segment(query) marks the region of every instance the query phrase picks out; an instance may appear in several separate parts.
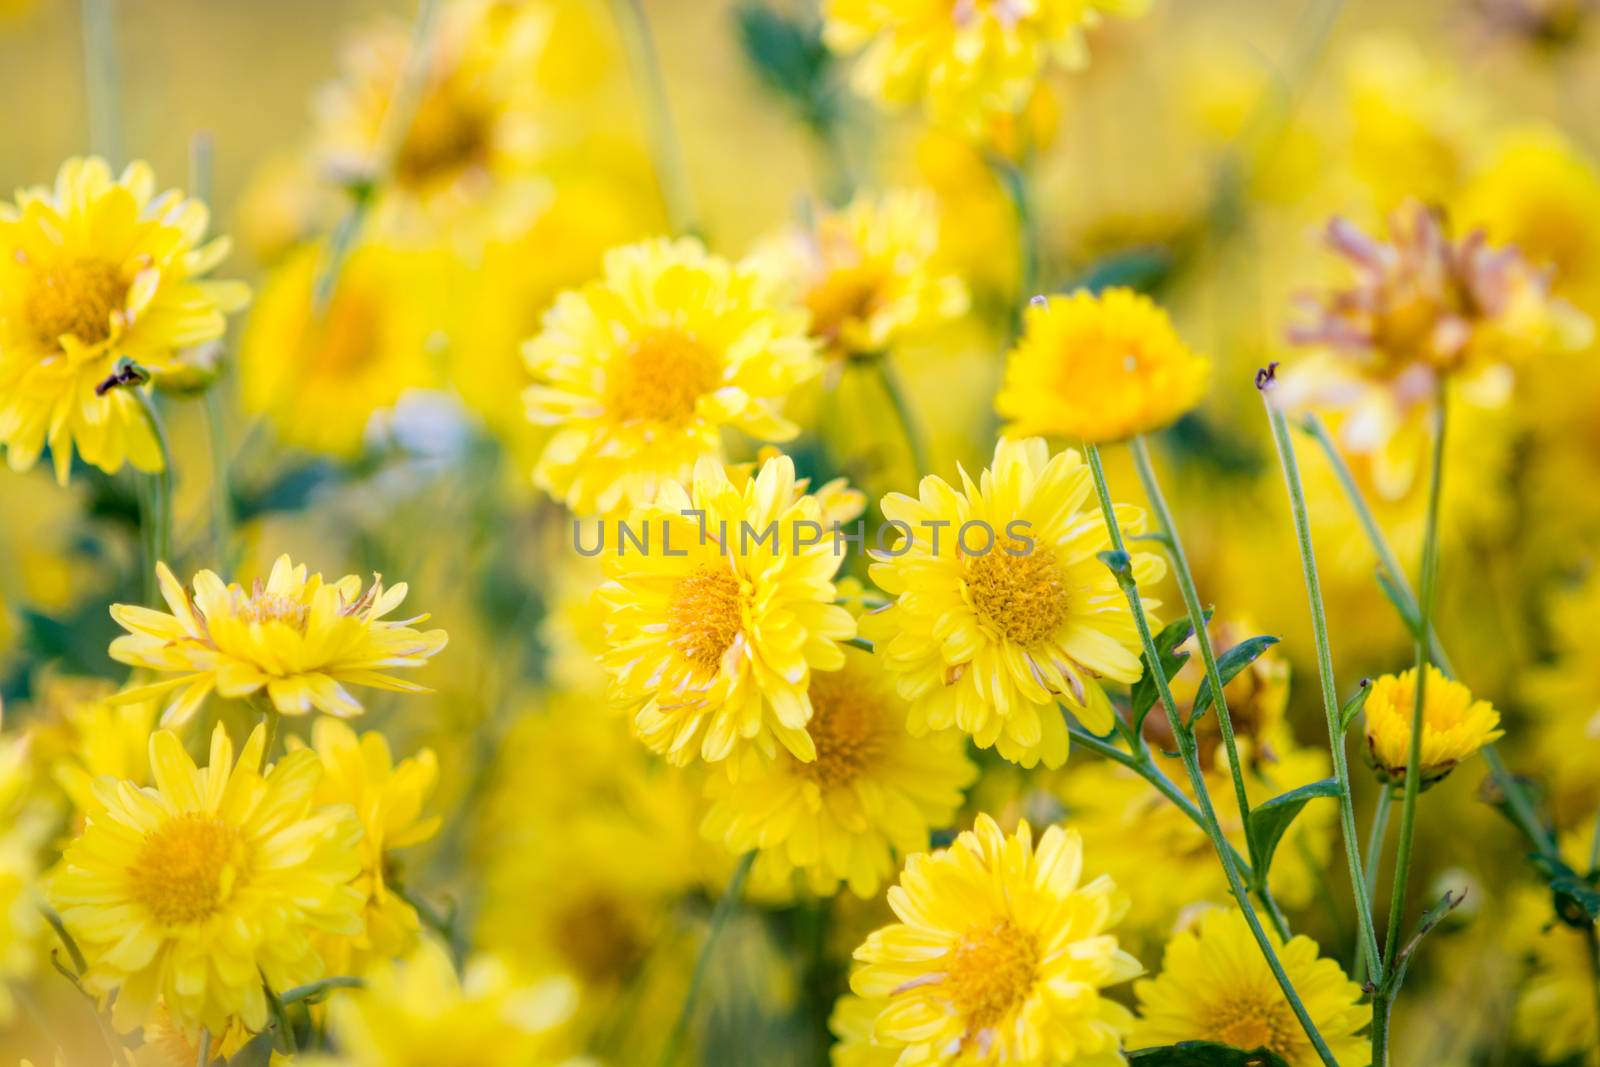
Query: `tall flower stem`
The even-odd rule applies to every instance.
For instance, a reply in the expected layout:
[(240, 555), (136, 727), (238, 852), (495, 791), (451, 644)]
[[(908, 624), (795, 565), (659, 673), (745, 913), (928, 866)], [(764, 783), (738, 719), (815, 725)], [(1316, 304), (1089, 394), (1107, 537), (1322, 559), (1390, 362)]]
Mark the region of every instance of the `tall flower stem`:
[[(1365, 860), (1365, 883), (1363, 889), (1369, 910), (1373, 907), (1379, 873), (1390, 816), (1391, 790), (1385, 783), (1380, 791), (1373, 813)], [(1367, 969), (1367, 955), (1358, 949), (1352, 971), (1358, 983), (1364, 979)]]
[(634, 75), (645, 117), (658, 184), (669, 224), (676, 234), (700, 235), (701, 226), (688, 177), (680, 140), (670, 109), (664, 76), (643, 0), (612, 0), (612, 5)]
[(81, 0), (80, 11), (89, 143), (93, 150), (107, 159), (114, 168), (123, 161), (123, 151), (120, 112), (120, 74), (116, 34), (116, 0)]
[(735, 869), (724, 892), (712, 912), (706, 937), (697, 960), (682, 1007), (659, 1060), (660, 1067), (670, 1067), (677, 1062), (678, 1055), (693, 1020), (714, 949), (727, 922), (737, 907), (757, 853), (753, 849), (742, 857)]
[(1331, 753), (1338, 790), (1338, 801), (1346, 862), (1357, 914), (1360, 950), (1375, 975), (1381, 961), (1363, 870), (1346, 749), (1325, 613), (1303, 486), (1284, 415), (1269, 396), (1274, 377), (1270, 368), (1258, 375), (1258, 383), (1280, 460), (1289, 497), (1313, 627), (1319, 677)]
[(161, 602), (156, 570), (157, 562), (172, 562), (172, 522), (173, 494), (172, 457), (164, 427), (152, 395), (140, 386), (134, 385), (132, 391), (160, 451), (161, 467), (158, 471), (138, 475), (144, 483), (140, 493), (141, 513), (140, 519), (141, 541), (143, 548), (143, 576), (144, 598), (147, 604), (157, 605)]
[(1040, 253), (1032, 185), (1026, 163), (1020, 164), (996, 153), (990, 153), (986, 159), (1011, 204), (1017, 232), (1017, 293), (1013, 305), (1013, 336), (1020, 336), (1023, 311), (1030, 299), (1038, 292), (1040, 273)]
[(1416, 626), (1416, 676), (1409, 745), (1392, 895), (1390, 901), (1385, 947), (1386, 973), (1374, 1000), (1373, 1061), (1379, 1067), (1386, 1063), (1388, 1018), (1403, 972), (1395, 963), (1399, 945), (1414, 842), (1416, 809), (1421, 789), (1420, 777), (1422, 738), (1425, 723), (1426, 691), (1430, 662), (1433, 609), (1438, 565), (1438, 525), (1447, 421), (1446, 391), (1439, 387), (1434, 398), (1434, 420), (1426, 514), (1420, 571), (1420, 597)]
[[(1394, 591), (1404, 601), (1398, 608), (1410, 618), (1417, 618), (1417, 602), (1408, 580), (1351, 471), (1325, 426), (1314, 414), (1304, 420), (1303, 427), (1317, 442), (1327, 457)], [(1521, 784), (1509, 771), (1494, 745), (1490, 744), (1481, 749), (1492, 778), (1505, 799), (1510, 818), (1539, 853), (1552, 858), (1558, 855), (1554, 840), (1538, 815), (1534, 804)], [(1428, 632), (1433, 661), (1443, 674), (1452, 678), (1457, 676), (1437, 635), (1430, 627)]]
[(926, 446), (917, 421), (897, 375), (888, 362), (888, 353), (883, 353), (874, 359), (882, 389), (889, 400), (900, 426), (917, 478), (931, 473)]
[(1130, 607), (1159, 698), (1180, 751), (1207, 834), (1222, 865), (1232, 893), (1272, 973), (1322, 1062), (1330, 1067), (1338, 1065), (1289, 978), (1259, 918), (1235, 859), (1235, 853), (1220, 827), (1209, 794), (1194, 738), (1179, 717), (1142, 604), (1110, 495), (1097, 446), (1085, 442), (1085, 450), (1113, 550), (1113, 570)]

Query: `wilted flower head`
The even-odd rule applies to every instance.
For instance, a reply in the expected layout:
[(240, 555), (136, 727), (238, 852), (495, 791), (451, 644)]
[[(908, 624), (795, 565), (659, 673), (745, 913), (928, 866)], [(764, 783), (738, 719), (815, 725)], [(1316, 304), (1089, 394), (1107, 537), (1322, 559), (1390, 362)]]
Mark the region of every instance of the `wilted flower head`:
[[(1430, 665), (1423, 712), (1423, 731), (1419, 769), (1424, 786), (1442, 779), (1459, 763), (1502, 735), (1499, 713), (1485, 700), (1475, 700), (1469, 690)], [(1416, 668), (1399, 675), (1384, 675), (1373, 682), (1365, 703), (1367, 751), (1373, 766), (1381, 780), (1401, 784), (1406, 777), (1412, 732), (1411, 724), (1416, 701)]]

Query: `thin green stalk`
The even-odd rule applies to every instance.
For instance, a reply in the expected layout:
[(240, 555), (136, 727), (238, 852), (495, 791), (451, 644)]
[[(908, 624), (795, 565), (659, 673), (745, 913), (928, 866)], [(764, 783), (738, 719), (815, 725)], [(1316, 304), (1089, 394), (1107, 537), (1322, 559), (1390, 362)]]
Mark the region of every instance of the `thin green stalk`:
[[(1358, 483), (1321, 420), (1313, 414), (1304, 419), (1303, 427), (1317, 442), (1327, 457), (1393, 588), (1403, 600), (1400, 610), (1412, 618), (1416, 618), (1417, 602), (1408, 580), (1370, 508)], [(1505, 798), (1510, 817), (1540, 854), (1553, 858), (1559, 855), (1554, 840), (1538, 815), (1533, 802), (1506, 766), (1496, 747), (1492, 743), (1482, 748), (1482, 755), (1489, 767), (1491, 776)], [(1458, 677), (1436, 633), (1431, 627), (1429, 632), (1433, 661), (1443, 674), (1450, 678)]]
[(262, 974), (262, 986), (273, 1018), (278, 1027), (285, 1049), (291, 1056), (298, 1052), (297, 1043), (285, 1004), (275, 992)]
[(266, 733), (259, 766), (260, 773), (265, 774), (272, 761), (272, 754), (276, 746), (282, 715), (268, 701), (264, 701), (260, 708)]
[(706, 937), (697, 960), (682, 1007), (659, 1060), (660, 1067), (673, 1067), (693, 1019), (714, 949), (727, 922), (737, 907), (742, 896), (745, 883), (758, 853), (753, 850), (741, 857), (724, 892), (712, 912)]
[(208, 1067), (211, 1061), (211, 1048), (212, 1040), (210, 1032), (207, 1028), (201, 1027), (196, 1063), (196, 1067)]
[(1597, 812), (1595, 828), (1592, 835), (1589, 857), (1588, 872), (1593, 874), (1600, 870), (1600, 812)]
[[(1137, 435), (1130, 441), (1136, 467), (1146, 495), (1159, 524), (1200, 652), (1229, 765), (1236, 799), (1243, 825), (1249, 826), (1250, 807), (1231, 718), (1224, 694), (1225, 688), (1189, 563), (1171, 513), (1154, 470), (1146, 441), (1142, 435)], [(1259, 863), (1254, 848), (1247, 842), (1252, 868)], [(1265, 871), (1258, 871), (1257, 875), (1264, 878)]]
[(115, 0), (81, 0), (80, 9), (89, 141), (91, 148), (116, 168), (123, 160), (119, 93), (120, 89), (120, 66), (118, 58)]
[(1337, 1067), (1337, 1063), (1288, 976), (1260, 920), (1234, 858), (1234, 853), (1219, 824), (1210, 798), (1194, 739), (1179, 717), (1134, 579), (1096, 445), (1084, 444), (1112, 547), (1122, 560), (1113, 570), (1128, 602), (1158, 694), (1190, 778), (1204, 826), (1224, 870), (1231, 891), (1269, 967), (1321, 1061), (1329, 1067)]
[[(1374, 812), (1368, 840), (1365, 863), (1365, 881), (1364, 890), (1369, 910), (1375, 906), (1376, 889), (1390, 814), (1391, 790), (1385, 783), (1381, 788)], [(1367, 970), (1367, 956), (1359, 947), (1352, 968), (1352, 974), (1357, 982), (1364, 981)]]
[(1011, 204), (1016, 223), (1018, 247), (1018, 287), (1013, 306), (1013, 332), (1016, 337), (1021, 335), (1023, 310), (1038, 291), (1040, 274), (1040, 252), (1031, 182), (1026, 165), (1020, 165), (1002, 156), (991, 153), (988, 157), (989, 167), (999, 181)]
[(1280, 460), (1289, 497), (1314, 632), (1318, 671), (1332, 759), (1339, 791), (1338, 800), (1346, 864), (1357, 913), (1360, 948), (1375, 974), (1381, 962), (1372, 914), (1364, 889), (1366, 881), (1361, 860), (1349, 770), (1324, 607), (1304, 491), (1284, 416), (1268, 394), (1273, 379), (1270, 369), (1257, 378)]
[(281, 995), (280, 1000), (285, 1007), (303, 1001), (314, 1001), (325, 993), (338, 989), (359, 989), (365, 987), (365, 981), (359, 977), (345, 976), (336, 976), (323, 979), (287, 990)]
[(1421, 789), (1421, 754), (1431, 649), (1432, 619), (1438, 564), (1438, 525), (1447, 421), (1446, 392), (1440, 387), (1434, 397), (1434, 425), (1420, 579), (1420, 598), (1416, 636), (1416, 674), (1410, 736), (1394, 877), (1386, 935), (1384, 980), (1374, 1001), (1373, 1047), (1375, 1065), (1385, 1065), (1388, 1014), (1404, 974), (1397, 961), (1414, 842), (1416, 809)]
[(1594, 978), (1591, 984), (1595, 998), (1596, 1018), (1597, 1026), (1600, 1026), (1600, 932), (1592, 923), (1585, 931), (1588, 954)]
[(660, 192), (669, 223), (675, 233), (695, 236), (702, 232), (676, 127), (672, 117), (666, 85), (650, 25), (642, 0), (612, 0), (612, 5), (635, 78), (640, 99), (645, 111), (646, 124)]
[(155, 570), (158, 562), (172, 563), (172, 523), (173, 495), (172, 456), (163, 424), (153, 398), (143, 387), (134, 384), (132, 391), (159, 449), (162, 469), (152, 473), (139, 475), (146, 483), (141, 496), (141, 533), (145, 551), (144, 566), (144, 597), (147, 604), (158, 605), (162, 602)]
[(917, 480), (931, 472), (925, 445), (920, 429), (898, 377), (888, 362), (888, 357), (885, 352), (873, 360), (878, 372), (879, 380), (900, 425), (915, 472)]

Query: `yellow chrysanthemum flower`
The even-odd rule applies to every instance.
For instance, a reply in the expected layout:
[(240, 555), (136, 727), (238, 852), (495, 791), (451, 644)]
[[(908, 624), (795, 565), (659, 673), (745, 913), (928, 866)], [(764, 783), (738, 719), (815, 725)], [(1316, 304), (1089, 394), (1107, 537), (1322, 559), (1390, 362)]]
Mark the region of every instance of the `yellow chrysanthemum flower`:
[(767, 460), (754, 477), (735, 484), (721, 464), (703, 459), (688, 489), (670, 482), (654, 505), (635, 512), (627, 527), (657, 538), (658, 551), (630, 552), (619, 542), (604, 560), (608, 582), (599, 594), (608, 607), (606, 665), (611, 674), (614, 699), (632, 713), (640, 739), (675, 764), (686, 764), (697, 754), (712, 763), (728, 757), (739, 743), (751, 743), (770, 756), (779, 744), (804, 761), (816, 759), (815, 745), (805, 729), (813, 714), (808, 688), (812, 672), (839, 669), (845, 661), (839, 642), (854, 636), (856, 623), (846, 609), (837, 605), (834, 578), (843, 560), (824, 521), (822, 505), (796, 482), (793, 463), (787, 456)]
[(200, 771), (172, 732), (158, 731), (149, 741), (154, 786), (142, 789), (129, 782), (103, 778), (96, 787), (102, 809), (90, 816), (83, 834), (70, 844), (46, 891), (90, 963), (84, 983), (95, 992), (116, 993), (112, 1019), (124, 1031), (145, 1022), (159, 997), (174, 1020), (190, 1031), (203, 1026), (220, 1035), (235, 1015), (255, 1031), (266, 1025), (268, 1008), (262, 982), (280, 991), (319, 979), (326, 972), (309, 936), (316, 931), (354, 935), (361, 930), (362, 894), (351, 884), (359, 870), (360, 824), (349, 807), (317, 808), (312, 797), (322, 770), (312, 752), (291, 753), (265, 774), (258, 772), (267, 734), (257, 726), (234, 764), (234, 747), (220, 723), (212, 737), (208, 767)]
[(426, 255), (402, 253), (376, 245), (360, 245), (345, 259), (325, 308), (315, 308), (314, 289), (325, 264), (326, 250), (308, 246), (293, 253), (270, 275), (263, 286), (239, 347), (240, 397), (245, 411), (267, 416), (283, 443), (343, 459), (360, 453), (365, 431), (374, 414), (392, 407), (407, 391), (432, 386), (439, 378), (430, 358), (430, 331), (436, 327), (437, 298), (441, 289)]
[(98, 807), (94, 789), (96, 780), (107, 775), (143, 786), (149, 782), (148, 741), (157, 719), (157, 709), (153, 701), (117, 702), (114, 685), (103, 679), (44, 674), (35, 678), (30, 741), (35, 763), (49, 774), (67, 796), (80, 817)]
[(811, 674), (809, 693), (813, 714), (806, 727), (817, 757), (804, 762), (785, 751), (772, 758), (748, 751), (726, 775), (713, 774), (706, 786), (712, 805), (702, 826), (707, 838), (724, 841), (735, 854), (761, 848), (754, 875), (767, 884), (786, 885), (794, 871), (804, 872), (813, 893), (831, 896), (843, 882), (858, 896), (870, 899), (894, 872), (896, 858), (928, 849), (929, 830), (949, 825), (962, 802), (962, 791), (976, 776), (976, 768), (965, 756), (965, 736), (950, 730), (915, 739), (906, 729), (907, 708), (870, 654), (848, 648), (843, 669)]
[(121, 387), (97, 392), (123, 356), (158, 375), (182, 370), (181, 351), (222, 336), (226, 314), (244, 307), (249, 293), (242, 283), (202, 280), (202, 276), (228, 254), (226, 237), (202, 244), (210, 217), (205, 205), (172, 189), (157, 195), (154, 176), (147, 164), (134, 163), (115, 179), (104, 160), (74, 158), (61, 165), (54, 188), (37, 187), (19, 192), (15, 204), (0, 204), (0, 437), (12, 470), (30, 469), (48, 444), (59, 482), (67, 482), (74, 447), (86, 462), (112, 473), (127, 460), (143, 471), (162, 467), (160, 449), (138, 400)]
[(1084, 290), (1035, 302), (1026, 311), (1024, 334), (1008, 357), (1004, 385), (996, 400), (996, 412), (1008, 422), (1006, 432), (1012, 436), (1042, 435), (1100, 443), (1161, 429), (1197, 405), (1210, 378), (1210, 361), (1192, 352), (1181, 340), (1165, 310), (1145, 296), (1128, 289), (1114, 287), (1097, 295)]
[[(934, 476), (923, 478), (918, 498), (893, 493), (882, 500), (882, 512), (902, 538), (891, 550), (878, 552), (869, 572), (876, 584), (897, 599), (888, 609), (863, 619), (863, 632), (879, 642), (878, 653), (912, 708), (910, 727), (914, 733), (957, 726), (1015, 763), (1058, 767), (1066, 761), (1069, 735), (1056, 701), (1062, 702), (1098, 735), (1111, 731), (1113, 711), (1101, 680), (1132, 683), (1142, 674), (1135, 623), (1113, 574), (1097, 556), (1111, 547), (1102, 514), (1090, 501), (1090, 472), (1074, 449), (1051, 456), (1043, 439), (1002, 440), (977, 485), (963, 472), (961, 490)], [(1132, 555), (1133, 576), (1142, 588), (1152, 586), (1166, 572), (1163, 558), (1143, 551)], [(1130, 536), (1144, 531), (1143, 512), (1119, 505), (1117, 519)]]
[(722, 456), (721, 433), (725, 426), (770, 442), (792, 438), (798, 430), (778, 414), (784, 397), (821, 368), (813, 342), (807, 337), (805, 311), (780, 299), (777, 275), (750, 264), (733, 264), (707, 253), (698, 242), (655, 240), (610, 251), (601, 280), (560, 295), (544, 320), (542, 332), (523, 348), (535, 384), (526, 393), (530, 420), (555, 429), (535, 468), (535, 482), (581, 514), (607, 513), (651, 502), (665, 482), (688, 480), (698, 459)]
[(829, 0), (825, 9), (824, 40), (836, 53), (861, 53), (852, 79), (858, 91), (891, 108), (922, 102), (936, 119), (974, 125), (991, 112), (1016, 112), (1026, 104), (1037, 82), (1049, 68), (1081, 68), (1088, 60), (1084, 32), (1106, 14), (1129, 16), (1139, 14), (1148, 6), (1145, 0), (1037, 0), (1027, 3), (970, 0)]
[(1051, 826), (1035, 844), (1026, 821), (1008, 837), (988, 815), (979, 815), (974, 830), (962, 833), (949, 849), (912, 856), (887, 901), (901, 922), (873, 932), (854, 954), (861, 965), (851, 976), (852, 991), (879, 1004), (872, 1037), (877, 1044), (901, 1049), (899, 1067), (944, 1064), (1121, 1064), (1120, 1040), (1132, 1021), (1126, 1008), (1097, 994), (1101, 988), (1129, 980), (1143, 971), (1138, 961), (1120, 949), (1110, 929), (1126, 910), (1126, 901), (1105, 876), (1083, 882), (1083, 850), (1076, 832)]
[(448, 638), (443, 630), (417, 631), (411, 624), (427, 620), (426, 614), (401, 621), (384, 620), (406, 598), (405, 582), (386, 589), (378, 577), (364, 592), (359, 577), (350, 575), (330, 584), (280, 555), (265, 583), (258, 578), (249, 591), (237, 583), (227, 585), (207, 569), (195, 574), (192, 591), (181, 587), (164, 563), (156, 564), (160, 587), (171, 614), (135, 605), (113, 604), (111, 615), (128, 633), (113, 640), (109, 654), (119, 662), (176, 677), (126, 690), (116, 699), (135, 700), (183, 687), (162, 714), (163, 726), (186, 722), (213, 690), (227, 699), (247, 699), (263, 690), (279, 714), (301, 715), (316, 711), (346, 718), (364, 711), (345, 683), (408, 692), (426, 692), (425, 688), (386, 673), (389, 669), (419, 667), (444, 647)]
[(902, 338), (924, 332), (966, 311), (968, 300), (965, 286), (958, 275), (942, 272), (936, 260), (939, 249), (939, 216), (937, 202), (926, 191), (902, 189), (875, 196), (859, 195), (845, 207), (820, 214), (809, 226), (791, 231), (766, 249), (793, 281), (811, 314), (811, 332), (832, 359), (881, 356)]
[[(1218, 1042), (1248, 1051), (1265, 1047), (1293, 1067), (1314, 1067), (1321, 1063), (1239, 910), (1210, 910), (1196, 925), (1175, 935), (1165, 948), (1161, 974), (1134, 984), (1140, 1015), (1127, 1044), (1133, 1049), (1192, 1041)], [(1268, 935), (1290, 980), (1338, 1063), (1362, 1067), (1370, 1062), (1370, 1045), (1359, 1033), (1370, 1021), (1371, 1008), (1361, 1003), (1362, 988), (1348, 979), (1336, 961), (1320, 957), (1317, 943), (1300, 934), (1285, 943), (1269, 930)]]
[(433, 792), (438, 776), (437, 758), (430, 749), (422, 749), (415, 757), (395, 762), (386, 739), (378, 732), (356, 733), (341, 721), (324, 717), (313, 724), (312, 747), (324, 769), (315, 797), (319, 805), (349, 804), (356, 811), (364, 831), (359, 853), (361, 870), (354, 886), (365, 896), (364, 931), (354, 940), (338, 939), (329, 951), (330, 969), (345, 974), (362, 970), (350, 960), (404, 955), (414, 943), (420, 926), (416, 910), (389, 885), (394, 873), (394, 851), (427, 841), (438, 831), (439, 817), (422, 817), (422, 808)]
[(874, 1043), (873, 1035), (876, 1019), (882, 1008), (882, 1003), (850, 994), (845, 994), (836, 1001), (828, 1021), (829, 1029), (836, 1040), (830, 1050), (831, 1067), (895, 1067), (901, 1050), (895, 1046), (880, 1046)]
[(435, 941), (424, 939), (405, 961), (379, 963), (368, 973), (366, 989), (341, 993), (328, 1006), (330, 1029), (350, 1067), (428, 1067), (448, 1063), (472, 1064), (476, 1067), (538, 1067), (565, 1059), (554, 1053), (563, 1026), (576, 1007), (576, 991), (571, 981), (555, 977), (535, 985), (518, 986), (500, 962), (487, 958), (472, 959), (459, 977), (447, 952)]
[[(1565, 922), (1552, 921), (1550, 891), (1544, 887), (1522, 886), (1511, 896), (1506, 936), (1518, 956), (1526, 961), (1527, 969), (1518, 982), (1511, 1028), (1519, 1043), (1533, 1051), (1536, 1063), (1600, 1065), (1600, 1046), (1594, 1037), (1600, 1030), (1600, 1012), (1596, 1004), (1593, 943), (1584, 931)], [(1597, 827), (1592, 816), (1558, 839), (1560, 855), (1574, 870), (1586, 870)]]
[[(1419, 768), (1424, 786), (1445, 777), (1455, 766), (1504, 734), (1499, 728), (1500, 714), (1485, 700), (1475, 700), (1466, 686), (1445, 676), (1435, 667), (1429, 664)], [(1407, 773), (1412, 735), (1411, 725), (1416, 702), (1416, 668), (1397, 675), (1383, 675), (1372, 682), (1364, 707), (1366, 747), (1370, 761), (1381, 780), (1402, 785)]]
[(12, 1020), (15, 1008), (13, 985), (30, 976), (39, 957), (38, 944), (43, 928), (35, 897), (37, 884), (40, 847), (52, 831), (54, 821), (45, 814), (33, 810), (28, 798), (32, 781), (27, 744), (11, 734), (0, 735), (0, 1027)]

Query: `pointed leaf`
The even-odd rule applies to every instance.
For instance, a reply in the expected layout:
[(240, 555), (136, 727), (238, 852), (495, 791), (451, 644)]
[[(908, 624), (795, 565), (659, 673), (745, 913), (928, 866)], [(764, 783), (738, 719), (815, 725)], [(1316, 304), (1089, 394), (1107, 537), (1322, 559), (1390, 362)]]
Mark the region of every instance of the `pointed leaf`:
[[(1188, 660), (1188, 654), (1176, 650), (1194, 633), (1186, 616), (1166, 626), (1153, 639), (1166, 678), (1170, 679)], [(1131, 719), (1134, 731), (1138, 732), (1158, 698), (1158, 691), (1146, 657), (1140, 656), (1145, 668), (1131, 690)], [(1208, 610), (1205, 618), (1211, 618)]]
[(1257, 877), (1264, 880), (1270, 868), (1276, 848), (1294, 820), (1311, 800), (1321, 797), (1337, 797), (1340, 791), (1336, 780), (1329, 778), (1310, 783), (1277, 796), (1254, 808), (1250, 813), (1247, 830), (1252, 853), (1257, 859)]
[(1128, 1063), (1137, 1067), (1287, 1067), (1286, 1061), (1266, 1048), (1247, 1051), (1214, 1042), (1190, 1041), (1168, 1046), (1138, 1050), (1128, 1053)]
[(1344, 735), (1362, 710), (1371, 689), (1370, 679), (1362, 679), (1359, 689), (1344, 705), (1340, 713), (1340, 736)]
[(239, 1050), (228, 1062), (228, 1067), (269, 1067), (275, 1043), (276, 1029), (270, 1025), (267, 1029), (256, 1035)]
[[(1218, 671), (1224, 687), (1246, 667), (1257, 659), (1269, 647), (1279, 642), (1277, 637), (1260, 635), (1241, 642), (1227, 649), (1217, 660)], [(1189, 721), (1191, 729), (1211, 705), (1212, 697), (1208, 677), (1202, 681), (1195, 698)]]

